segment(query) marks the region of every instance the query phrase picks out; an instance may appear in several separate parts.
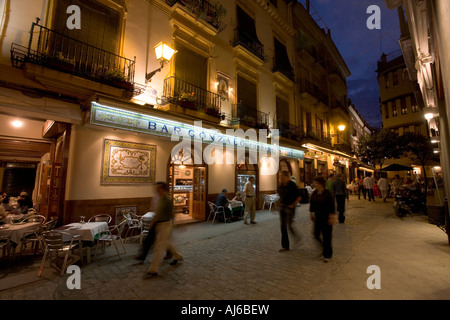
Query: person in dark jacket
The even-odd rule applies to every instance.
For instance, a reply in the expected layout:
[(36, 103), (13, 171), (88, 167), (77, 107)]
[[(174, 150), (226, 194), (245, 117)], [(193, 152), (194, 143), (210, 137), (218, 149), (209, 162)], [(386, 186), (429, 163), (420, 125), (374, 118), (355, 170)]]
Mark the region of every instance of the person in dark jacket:
[(229, 207), (229, 201), (227, 197), (227, 189), (223, 188), (225, 189), (222, 189), (222, 193), (219, 194), (216, 200), (215, 204), (216, 206), (220, 206), (224, 208), (225, 215), (226, 219), (230, 219), (231, 215), (231, 211)]
[[(314, 184), (315, 190), (311, 196), (310, 207), (310, 217), (314, 224), (314, 235), (317, 240), (323, 244), (323, 254), (324, 262), (329, 262), (333, 254), (332, 245), (332, 225), (334, 224), (335, 216), (335, 208), (334, 199), (332, 193), (325, 188), (326, 182), (324, 178), (319, 176), (314, 179)], [(320, 237), (322, 234), (322, 240)]]
[(349, 197), (348, 190), (346, 186), (346, 182), (343, 179), (342, 173), (338, 173), (336, 176), (336, 180), (334, 181), (332, 191), (335, 197), (337, 206), (337, 210), (339, 214), (338, 219), (340, 224), (345, 222), (345, 200), (350, 198)]
[(278, 192), (280, 197), (279, 204), (280, 202), (280, 215), (281, 237), (281, 244), (282, 248), (278, 251), (283, 252), (290, 250), (290, 246), (288, 229), (294, 237), (298, 239), (299, 238), (298, 233), (293, 229), (292, 224), (294, 218), (295, 212), (295, 208), (297, 204), (300, 200), (297, 185), (292, 181), (290, 176), (288, 172), (284, 171), (281, 174), (281, 182), (280, 187)]

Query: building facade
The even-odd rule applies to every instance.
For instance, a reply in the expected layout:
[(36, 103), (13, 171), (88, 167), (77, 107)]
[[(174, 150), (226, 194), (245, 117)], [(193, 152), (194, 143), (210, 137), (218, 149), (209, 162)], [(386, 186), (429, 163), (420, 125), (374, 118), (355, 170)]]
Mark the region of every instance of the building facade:
[[(450, 147), (450, 132), (449, 128), (450, 122), (448, 116), (450, 108), (448, 79), (450, 79), (450, 58), (448, 49), (450, 48), (450, 34), (447, 27), (448, 21), (447, 15), (450, 10), (450, 2), (439, 0), (432, 1), (428, 0), (415, 1), (407, 0), (386, 0), (387, 8), (398, 10), (400, 20), (401, 34), (400, 43), (410, 79), (418, 82), (424, 102), (424, 115), (428, 124), (428, 133), (434, 144), (435, 150), (440, 156), (441, 168), (436, 168), (442, 176), (444, 184), (444, 192), (445, 198), (449, 199), (450, 165), (449, 153)], [(443, 196), (440, 203), (443, 204)]]
[[(0, 91), (1, 151), (3, 189), (14, 194), (25, 190), (31, 193), (41, 213), (65, 223), (100, 213), (107, 213), (118, 219), (126, 210), (142, 214), (152, 210), (153, 182), (166, 180), (170, 185), (178, 220), (205, 220), (209, 215), (208, 201), (214, 201), (224, 187), (232, 194), (241, 190), (250, 176), (254, 176), (259, 208), (265, 194), (275, 193), (278, 187), (278, 171), (288, 170), (302, 187), (316, 175), (339, 171), (348, 174), (352, 159), (349, 137), (346, 78), (350, 73), (327, 31), (314, 20), (309, 2), (275, 1), (242, 1), (144, 0), (130, 1), (118, 0), (19, 0), (0, 2)], [(177, 51), (170, 60), (156, 59), (154, 48), (162, 42)], [(27, 185), (18, 183), (26, 168), (33, 177)], [(273, 129), (280, 130), (279, 142)]]

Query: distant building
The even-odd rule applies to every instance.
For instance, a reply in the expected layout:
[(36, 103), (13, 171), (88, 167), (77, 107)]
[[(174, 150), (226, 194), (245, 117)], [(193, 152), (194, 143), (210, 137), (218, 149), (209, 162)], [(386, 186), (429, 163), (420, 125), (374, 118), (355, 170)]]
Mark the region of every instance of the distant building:
[(405, 62), (401, 51), (399, 50), (389, 55), (383, 54), (379, 62), (377, 71), (381, 102), (380, 103), (380, 110), (382, 117), (383, 128), (392, 130), (400, 136), (407, 132), (415, 132), (427, 136), (427, 124), (423, 114), (423, 110), (424, 106), (422, 96), (417, 81), (410, 80)]

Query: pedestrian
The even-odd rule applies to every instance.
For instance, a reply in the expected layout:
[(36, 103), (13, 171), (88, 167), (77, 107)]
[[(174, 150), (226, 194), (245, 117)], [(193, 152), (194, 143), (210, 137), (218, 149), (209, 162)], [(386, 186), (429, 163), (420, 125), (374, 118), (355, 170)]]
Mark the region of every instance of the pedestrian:
[(346, 184), (342, 177), (342, 176), (341, 172), (336, 175), (336, 179), (333, 184), (333, 193), (336, 200), (337, 208), (339, 214), (338, 218), (340, 224), (345, 222), (345, 199), (349, 200), (349, 195), (348, 190), (346, 186)]
[(374, 194), (373, 190), (374, 182), (373, 178), (371, 177), (372, 175), (373, 174), (369, 173), (368, 174), (365, 178), (363, 183), (368, 196), (368, 200), (371, 201), (371, 200), (375, 201)]
[(245, 198), (244, 224), (248, 225), (247, 218), (247, 217), (250, 212), (250, 223), (252, 224), (256, 224), (255, 219), (256, 210), (255, 197), (255, 190), (253, 185), (255, 180), (253, 176), (250, 176), (247, 182), (245, 183), (243, 191)]
[(149, 228), (155, 227), (155, 248), (151, 264), (147, 274), (149, 276), (156, 276), (162, 260), (167, 251), (170, 251), (174, 258), (174, 260), (169, 264), (175, 265), (184, 258), (181, 255), (172, 241), (172, 228), (174, 216), (174, 212), (172, 199), (169, 196), (169, 188), (167, 183), (163, 182), (158, 182), (156, 185), (156, 191), (159, 196), (158, 204), (155, 215)]
[(364, 178), (362, 175), (359, 181), (358, 192), (358, 198), (360, 201), (361, 191), (363, 194), (364, 199), (366, 199), (366, 190), (364, 186)]
[(297, 203), (301, 200), (297, 186), (291, 179), (287, 171), (282, 171), (280, 179), (281, 181), (280, 186), (278, 192), (280, 197), (279, 201), (280, 207), (280, 216), (281, 238), (281, 244), (282, 248), (278, 251), (281, 252), (290, 251), (290, 247), (289, 236), (288, 231), (292, 232), (291, 233), (298, 242), (299, 238), (298, 233), (292, 226), (295, 214), (295, 210)]
[(389, 186), (388, 182), (386, 178), (386, 174), (384, 173), (383, 172), (380, 179), (378, 182), (378, 186), (381, 192), (381, 193), (383, 201), (384, 203), (385, 201), (386, 203), (389, 192)]
[(330, 191), (331, 192), (332, 192), (333, 186), (333, 184), (335, 180), (334, 174), (330, 174), (327, 181), (326, 182), (326, 189)]
[(401, 180), (399, 175), (397, 174), (396, 174), (392, 183), (392, 186), (394, 194), (399, 194), (402, 187), (402, 180)]
[(324, 178), (319, 176), (314, 179), (315, 190), (311, 196), (310, 209), (310, 217), (314, 224), (314, 235), (317, 240), (323, 244), (323, 254), (324, 262), (329, 262), (333, 255), (332, 242), (332, 226), (335, 221), (335, 208), (333, 196), (330, 191), (325, 188), (326, 183)]

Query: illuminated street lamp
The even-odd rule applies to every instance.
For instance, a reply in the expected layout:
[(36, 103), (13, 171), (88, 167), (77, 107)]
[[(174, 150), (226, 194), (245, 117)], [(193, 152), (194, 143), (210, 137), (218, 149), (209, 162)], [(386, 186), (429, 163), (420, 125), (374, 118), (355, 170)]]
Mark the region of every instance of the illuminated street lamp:
[(173, 49), (165, 43), (164, 42), (160, 42), (159, 44), (154, 47), (155, 52), (157, 60), (159, 60), (161, 65), (161, 67), (151, 72), (146, 74), (145, 79), (146, 77), (146, 81), (151, 81), (151, 79), (156, 73), (161, 71), (164, 66), (172, 57), (177, 51)]
[(343, 132), (345, 130), (346, 126), (344, 125), (339, 125), (338, 128), (340, 132)]

